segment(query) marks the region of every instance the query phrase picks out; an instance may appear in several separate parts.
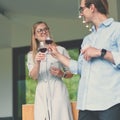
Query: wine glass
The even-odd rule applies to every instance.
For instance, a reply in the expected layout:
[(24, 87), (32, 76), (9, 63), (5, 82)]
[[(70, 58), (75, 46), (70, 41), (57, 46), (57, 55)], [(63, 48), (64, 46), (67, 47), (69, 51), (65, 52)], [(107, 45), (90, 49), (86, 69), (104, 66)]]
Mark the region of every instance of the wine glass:
[[(54, 62), (53, 61), (50, 65), (50, 72), (57, 72), (58, 70), (59, 68), (60, 70), (60, 65), (58, 61)], [(54, 76), (56, 76), (55, 73)]]
[(47, 39), (45, 41), (46, 44), (48, 45), (53, 43), (53, 40), (49, 37), (47, 37)]
[(53, 41), (50, 37), (46, 37), (48, 38), (45, 40), (45, 42), (48, 46), (48, 53), (52, 52), (51, 51), (51, 48), (50, 50), (49, 45), (53, 43)]
[[(46, 54), (47, 49), (44, 42), (40, 42), (39, 45), (38, 52), (40, 52)], [(43, 60), (45, 63), (46, 59), (46, 56), (45, 59)]]
[(52, 62), (50, 65), (50, 68), (58, 68), (56, 69), (60, 68), (60, 64), (57, 60), (56, 62)]
[(40, 52), (44, 53), (48, 50), (47, 49), (44, 42), (40, 42), (39, 45), (38, 52)]

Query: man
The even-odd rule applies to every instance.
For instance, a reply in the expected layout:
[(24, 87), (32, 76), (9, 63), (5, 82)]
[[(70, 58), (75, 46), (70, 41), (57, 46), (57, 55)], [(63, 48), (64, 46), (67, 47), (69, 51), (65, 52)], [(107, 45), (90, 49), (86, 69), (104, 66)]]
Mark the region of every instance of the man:
[(63, 56), (59, 53), (55, 47), (51, 46), (52, 51), (52, 55), (64, 64), (69, 67), (72, 73), (81, 75), (81, 79), (79, 85), (77, 103), (77, 109), (79, 109), (80, 110), (79, 115), (79, 120), (120, 120), (120, 24), (119, 22), (115, 22), (113, 18), (108, 18), (108, 4), (107, 0), (81, 0), (80, 7), (80, 14), (84, 19), (86, 23), (91, 23), (93, 24), (92, 31), (90, 34), (85, 37), (81, 46), (81, 53), (78, 60), (79, 61), (75, 61), (67, 58)]

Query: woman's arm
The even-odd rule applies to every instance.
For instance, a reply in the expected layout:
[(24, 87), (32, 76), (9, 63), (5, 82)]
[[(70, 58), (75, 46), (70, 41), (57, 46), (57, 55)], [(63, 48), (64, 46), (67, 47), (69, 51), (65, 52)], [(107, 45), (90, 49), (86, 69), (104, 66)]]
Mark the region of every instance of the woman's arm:
[(35, 61), (33, 61), (32, 54), (29, 54), (28, 56), (28, 60), (27, 65), (29, 70), (29, 74), (31, 78), (35, 80), (38, 79), (40, 67), (41, 60), (44, 60), (45, 58), (45, 54), (40, 52), (38, 53), (37, 53), (35, 57)]
[(31, 78), (35, 80), (38, 79), (40, 66), (40, 61), (39, 63), (35, 63), (35, 64), (29, 74)]

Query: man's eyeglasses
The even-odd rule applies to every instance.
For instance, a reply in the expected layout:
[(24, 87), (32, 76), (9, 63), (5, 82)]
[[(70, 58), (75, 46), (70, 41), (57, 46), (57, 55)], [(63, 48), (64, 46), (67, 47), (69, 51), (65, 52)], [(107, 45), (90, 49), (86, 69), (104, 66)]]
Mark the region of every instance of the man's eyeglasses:
[(80, 7), (79, 9), (80, 13), (84, 11), (86, 7), (85, 5), (84, 7)]
[(46, 27), (42, 29), (38, 29), (37, 32), (37, 33), (41, 33), (46, 32), (50, 29), (47, 27)]

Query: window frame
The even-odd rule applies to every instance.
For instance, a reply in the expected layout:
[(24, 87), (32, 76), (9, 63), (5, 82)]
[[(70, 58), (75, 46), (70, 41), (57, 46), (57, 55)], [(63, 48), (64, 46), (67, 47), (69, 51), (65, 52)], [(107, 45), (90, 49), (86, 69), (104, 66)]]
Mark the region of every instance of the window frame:
[[(30, 50), (30, 46), (26, 46), (24, 47), (13, 48), (12, 50), (12, 52), (13, 64), (12, 62), (13, 68), (13, 73), (12, 71), (13, 75), (13, 118), (16, 120), (22, 120), (22, 115), (23, 114), (19, 115), (18, 110), (19, 109), (18, 106), (19, 108), (18, 103), (18, 80), (22, 80), (24, 81), (26, 77), (25, 74), (25, 56)], [(62, 46), (66, 48), (67, 49), (71, 49), (76, 48), (80, 49), (80, 47), (82, 43), (82, 39), (78, 39), (69, 41), (56, 42), (57, 44)], [(21, 107), (23, 103), (24, 105), (25, 103), (26, 102), (24, 98), (23, 99), (23, 100), (21, 104)], [(25, 86), (21, 86), (24, 87), (23, 89), (25, 90)], [(23, 95), (24, 97), (26, 96), (24, 95)], [(22, 111), (22, 107), (21, 108)]]

